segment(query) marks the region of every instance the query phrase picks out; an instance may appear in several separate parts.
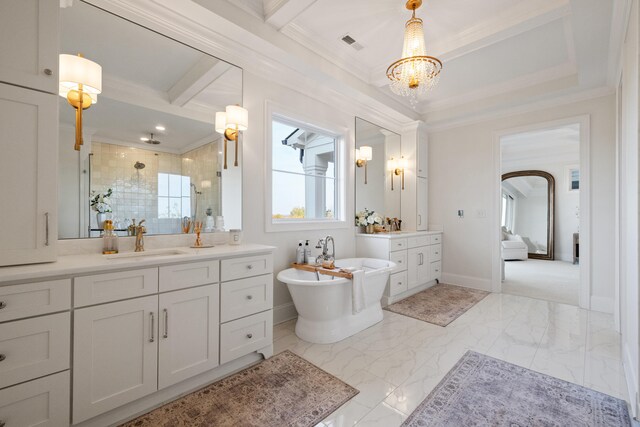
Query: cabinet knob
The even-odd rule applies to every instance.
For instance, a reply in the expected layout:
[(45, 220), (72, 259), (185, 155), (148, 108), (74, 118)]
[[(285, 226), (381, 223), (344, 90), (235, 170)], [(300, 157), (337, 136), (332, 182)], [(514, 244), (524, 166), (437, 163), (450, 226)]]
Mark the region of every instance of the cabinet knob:
[(4, 301), (0, 301), (0, 309), (3, 309), (7, 307), (7, 303)]
[(6, 355), (4, 354), (0, 354), (0, 362), (4, 361), (6, 359)]
[(247, 269), (251, 270), (253, 267), (252, 265), (247, 265)]
[(250, 339), (254, 336), (250, 333), (248, 335), (247, 333), (247, 338)]
[(43, 70), (45, 75), (50, 76), (54, 73), (53, 72), (51, 69), (47, 68), (46, 68)]
[(246, 299), (248, 300), (252, 300), (252, 295), (247, 295)]

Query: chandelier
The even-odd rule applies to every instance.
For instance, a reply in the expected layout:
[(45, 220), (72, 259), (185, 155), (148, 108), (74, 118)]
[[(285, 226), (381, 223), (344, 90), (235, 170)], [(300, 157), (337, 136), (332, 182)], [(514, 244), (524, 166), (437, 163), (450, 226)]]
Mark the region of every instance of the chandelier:
[(419, 95), (425, 94), (437, 84), (442, 67), (442, 62), (437, 58), (426, 55), (425, 39), (422, 19), (416, 17), (415, 12), (422, 4), (422, 0), (408, 0), (405, 7), (412, 12), (412, 16), (405, 25), (404, 44), (401, 59), (391, 64), (387, 70), (387, 76), (390, 80), (390, 89), (397, 95), (410, 97), (411, 104), (415, 107)]

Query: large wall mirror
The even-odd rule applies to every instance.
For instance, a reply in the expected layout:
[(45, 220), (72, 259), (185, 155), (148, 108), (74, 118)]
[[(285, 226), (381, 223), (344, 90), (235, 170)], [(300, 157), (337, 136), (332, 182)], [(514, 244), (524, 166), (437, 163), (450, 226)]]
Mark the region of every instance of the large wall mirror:
[(242, 166), (234, 167), (235, 147), (229, 143), (228, 168), (223, 168), (221, 136), (214, 129), (215, 113), (229, 105), (242, 104), (242, 69), (86, 3), (73, 1), (73, 6), (61, 9), (61, 53), (82, 55), (102, 66), (102, 90), (97, 103), (83, 113), (84, 144), (79, 152), (74, 150), (75, 111), (64, 98), (59, 97), (60, 126), (59, 151), (59, 238), (100, 237), (102, 218), (91, 200), (101, 202), (108, 193), (106, 217), (112, 219), (118, 234), (126, 235), (129, 224), (145, 219), (148, 234), (172, 234), (181, 232), (184, 219), (205, 222), (206, 230), (242, 228)]
[(360, 118), (356, 118), (355, 126), (356, 156), (361, 158), (355, 173), (355, 202), (356, 212), (360, 212), (366, 209), (377, 212), (384, 217), (401, 219), (401, 197), (403, 182), (402, 174), (396, 175), (395, 171), (400, 164), (402, 156), (400, 135)]
[(502, 219), (503, 233), (510, 234), (509, 240), (519, 239), (527, 245), (528, 258), (554, 260), (554, 207), (555, 181), (552, 175), (546, 172), (537, 170), (527, 170), (507, 173), (502, 175)]

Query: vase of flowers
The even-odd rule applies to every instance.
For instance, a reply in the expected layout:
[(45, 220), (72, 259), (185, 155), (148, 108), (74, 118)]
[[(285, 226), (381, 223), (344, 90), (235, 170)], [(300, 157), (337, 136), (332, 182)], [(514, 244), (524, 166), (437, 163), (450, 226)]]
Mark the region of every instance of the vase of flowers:
[(383, 224), (383, 217), (375, 211), (370, 211), (366, 209), (357, 213), (355, 219), (357, 226), (364, 227), (365, 234), (373, 234), (375, 231), (375, 225), (379, 225)]
[(98, 228), (103, 228), (103, 224), (107, 217), (107, 213), (112, 212), (111, 202), (110, 198), (112, 194), (112, 190), (113, 189), (109, 188), (106, 193), (97, 193), (94, 191), (91, 192), (90, 205), (93, 210), (96, 211), (97, 223)]

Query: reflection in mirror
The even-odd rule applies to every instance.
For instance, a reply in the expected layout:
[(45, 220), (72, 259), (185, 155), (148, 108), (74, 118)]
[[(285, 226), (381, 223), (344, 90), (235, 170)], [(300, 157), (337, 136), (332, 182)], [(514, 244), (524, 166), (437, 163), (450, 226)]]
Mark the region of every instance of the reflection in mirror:
[(402, 160), (400, 135), (357, 117), (355, 126), (356, 150), (362, 150), (362, 147), (371, 147), (370, 160), (366, 160), (366, 169), (367, 179), (365, 184), (365, 167), (356, 167), (355, 182), (356, 212), (360, 212), (365, 210), (374, 211), (385, 217), (401, 219), (401, 204), (402, 178), (401, 174), (395, 175), (395, 170)]
[(553, 176), (543, 171), (521, 171), (504, 174), (502, 178), (502, 213), (501, 217), (503, 234), (503, 240), (511, 241), (509, 248), (515, 250), (519, 243), (528, 254), (528, 258), (553, 260), (554, 240), (553, 232), (554, 228), (554, 189), (555, 185)]
[[(181, 233), (183, 221), (203, 221), (205, 230), (241, 228), (241, 167), (221, 168), (221, 135), (214, 131), (215, 113), (242, 101), (242, 70), (232, 65), (83, 2), (74, 2), (72, 7), (61, 8), (61, 53), (80, 54), (102, 66), (103, 84), (98, 100), (83, 116), (84, 144), (79, 152), (74, 150), (74, 109), (60, 96), (59, 180), (60, 238), (100, 237), (102, 220), (111, 218), (120, 235), (126, 235), (131, 222), (145, 219), (148, 234)], [(232, 143), (228, 152), (233, 160), (235, 153)]]

